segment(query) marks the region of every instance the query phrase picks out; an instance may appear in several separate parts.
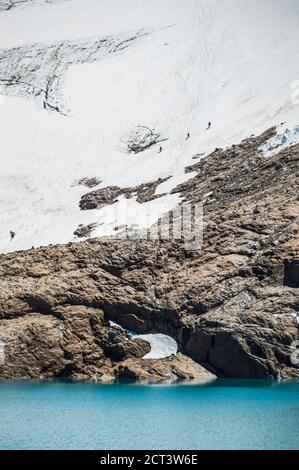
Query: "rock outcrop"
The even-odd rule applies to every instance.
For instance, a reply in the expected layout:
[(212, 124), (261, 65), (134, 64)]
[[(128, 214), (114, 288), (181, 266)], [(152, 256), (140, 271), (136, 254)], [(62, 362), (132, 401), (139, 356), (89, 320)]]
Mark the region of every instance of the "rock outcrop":
[(89, 236), (90, 236), (97, 226), (97, 223), (90, 223), (92, 224), (84, 225), (79, 225), (77, 229), (74, 231), (74, 235), (78, 238), (85, 238)]
[(124, 330), (112, 326), (105, 321), (103, 311), (92, 307), (74, 306), (69, 305), (56, 307), (49, 316), (45, 313), (32, 313), (13, 319), (8, 319), (0, 321), (0, 334), (1, 340), (4, 345), (5, 359), (0, 366), (0, 378), (14, 378), (18, 379), (66, 377), (83, 380), (92, 380), (102, 382), (109, 382), (121, 380), (136, 380), (148, 382), (173, 381), (186, 379), (201, 380), (213, 379), (213, 375), (186, 356), (180, 355), (160, 360), (146, 360), (141, 358), (150, 351), (150, 345), (142, 339), (128, 336)]
[(157, 187), (169, 179), (170, 178), (159, 178), (158, 180), (148, 183), (140, 184), (135, 187), (121, 188), (117, 186), (111, 186), (92, 191), (82, 196), (79, 205), (82, 210), (88, 210), (100, 208), (113, 204), (117, 201), (117, 198), (123, 195), (127, 198), (136, 197), (137, 202), (141, 203), (148, 202), (154, 199), (164, 196), (166, 194), (155, 194)]
[[(134, 379), (147, 380), (210, 377), (199, 364), (221, 376), (232, 377), (263, 377), (282, 378), (299, 377), (299, 367), (290, 360), (298, 336), (299, 292), (295, 280), (291, 286), (286, 281), (286, 265), (296, 264), (299, 256), (298, 231), (299, 204), (298, 200), (299, 146), (290, 147), (272, 156), (264, 155), (259, 147), (275, 133), (273, 128), (266, 133), (226, 150), (218, 150), (186, 170), (198, 172), (196, 176), (174, 190), (180, 192), (186, 200), (196, 203), (205, 199), (204, 218), (204, 244), (197, 252), (186, 251), (183, 241), (110, 240), (94, 239), (74, 244), (53, 246), (0, 255), (0, 339), (5, 343), (8, 361), (0, 366), (0, 377), (16, 377), (99, 376), (101, 380)], [(147, 351), (148, 345), (140, 340), (130, 339), (108, 324), (109, 319), (141, 333), (163, 332), (176, 338), (182, 354), (162, 360), (143, 360), (141, 355)]]

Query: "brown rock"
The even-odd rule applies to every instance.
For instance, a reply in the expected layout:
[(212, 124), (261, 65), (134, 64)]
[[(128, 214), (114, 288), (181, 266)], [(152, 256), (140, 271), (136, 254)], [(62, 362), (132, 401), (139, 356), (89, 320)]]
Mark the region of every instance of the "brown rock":
[(129, 187), (121, 188), (117, 186), (111, 186), (92, 191), (82, 196), (80, 202), (80, 208), (83, 210), (89, 210), (103, 207), (115, 203), (120, 196), (123, 195), (127, 198), (136, 197), (137, 202), (141, 203), (150, 201), (163, 196), (163, 194), (155, 194), (157, 187), (161, 184), (169, 179), (170, 178), (160, 178), (155, 181), (138, 185), (135, 187)]
[(133, 361), (129, 359), (123, 362), (117, 369), (117, 379), (137, 380), (141, 382), (174, 382), (184, 380), (201, 382), (213, 380), (217, 377), (189, 358), (179, 353), (177, 356), (174, 356), (157, 361), (158, 360), (145, 360)]
[(113, 361), (121, 361), (131, 357), (141, 358), (151, 351), (149, 343), (138, 338), (133, 339), (126, 341), (118, 342), (108, 346), (105, 352)]
[(0, 377), (30, 377), (77, 376), (120, 377), (131, 374), (143, 380), (152, 376), (172, 377), (187, 373), (186, 362), (174, 371), (174, 358), (167, 359), (167, 373), (160, 370), (164, 361), (157, 361), (152, 365), (139, 357), (145, 345), (128, 342), (126, 335), (107, 324), (108, 318), (139, 332), (163, 332), (176, 338), (182, 351), (221, 376), (236, 377), (299, 377), (298, 365), (292, 363), (293, 341), (298, 339), (298, 326), (295, 318), (299, 311), (297, 278), (295, 274), (298, 258), (298, 218), (293, 217), (298, 208), (299, 146), (292, 146), (273, 156), (265, 158), (258, 148), (274, 131), (270, 130), (261, 137), (250, 139), (227, 150), (219, 150), (187, 169), (198, 172), (196, 176), (175, 189), (191, 202), (201, 201), (207, 193), (214, 192), (205, 205), (204, 242), (200, 251), (189, 254), (183, 242), (135, 240), (90, 240), (75, 244), (62, 245), (0, 255), (0, 339), (6, 343), (8, 361), (0, 366)]

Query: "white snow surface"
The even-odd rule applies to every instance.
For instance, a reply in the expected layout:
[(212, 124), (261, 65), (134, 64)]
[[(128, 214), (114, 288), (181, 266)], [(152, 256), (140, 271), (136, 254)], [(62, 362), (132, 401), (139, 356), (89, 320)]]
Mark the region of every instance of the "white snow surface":
[(158, 333), (150, 334), (139, 334), (130, 330), (126, 329), (117, 323), (113, 321), (109, 321), (110, 325), (123, 330), (127, 332), (129, 335), (138, 337), (149, 343), (152, 350), (144, 356), (143, 355), (143, 359), (160, 359), (169, 357), (177, 354), (178, 348), (177, 342), (171, 337), (167, 335)]
[[(0, 253), (55, 243), (65, 243), (76, 240), (73, 233), (79, 224), (99, 223), (92, 236), (112, 235), (116, 226), (129, 221), (143, 228), (177, 205), (180, 199), (179, 194), (167, 195), (146, 204), (152, 216), (144, 218), (142, 207), (135, 199), (120, 198), (113, 206), (96, 210), (82, 211), (79, 207), (80, 196), (91, 190), (76, 183), (81, 179), (95, 177), (101, 181), (99, 188), (111, 185), (126, 187), (171, 176), (156, 192), (162, 194), (193, 175), (184, 173), (185, 167), (194, 162), (192, 156), (202, 153), (208, 154), (216, 147), (225, 147), (284, 121), (290, 130), (298, 123), (298, 105), (292, 100), (293, 84), (299, 77), (299, 4), (297, 0), (127, 0), (70, 0), (54, 2), (34, 1), (0, 13), (0, 59), (5, 56), (10, 59), (0, 63)], [(127, 153), (126, 142), (140, 125), (148, 126), (164, 138), (162, 154), (158, 152), (159, 143), (138, 154)], [(47, 56), (46, 62), (41, 68), (35, 67)], [(11, 241), (9, 233), (11, 229), (16, 235)], [(15, 84), (6, 82), (14, 75)], [(54, 111), (62, 105), (63, 114)], [(97, 49), (103, 38), (108, 41)], [(211, 129), (206, 130), (208, 121), (212, 123)]]
[(176, 341), (171, 337), (167, 335), (158, 333), (157, 334), (153, 334), (139, 335), (138, 337), (143, 340), (149, 342), (151, 349), (151, 351), (144, 356), (143, 355), (143, 359), (160, 359), (168, 357), (172, 355), (176, 355), (178, 350), (178, 346)]

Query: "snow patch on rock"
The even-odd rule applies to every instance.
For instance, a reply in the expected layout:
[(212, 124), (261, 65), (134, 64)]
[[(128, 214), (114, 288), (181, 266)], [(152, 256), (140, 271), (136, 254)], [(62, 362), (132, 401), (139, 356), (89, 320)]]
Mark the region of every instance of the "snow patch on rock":
[(294, 319), (295, 324), (299, 329), (299, 315), (295, 313), (294, 314), (290, 314), (292, 315)]
[(284, 149), (288, 147), (299, 143), (299, 125), (295, 126), (290, 129), (284, 125), (278, 126), (278, 131), (277, 135), (268, 140), (265, 144), (264, 144), (259, 148), (263, 151), (264, 155), (269, 157), (274, 155), (278, 153)]
[(144, 356), (143, 359), (160, 359), (168, 357), (172, 355), (176, 355), (178, 350), (178, 346), (176, 341), (171, 337), (167, 335), (163, 334), (148, 334), (144, 335), (139, 335), (139, 338), (150, 343), (151, 351)]

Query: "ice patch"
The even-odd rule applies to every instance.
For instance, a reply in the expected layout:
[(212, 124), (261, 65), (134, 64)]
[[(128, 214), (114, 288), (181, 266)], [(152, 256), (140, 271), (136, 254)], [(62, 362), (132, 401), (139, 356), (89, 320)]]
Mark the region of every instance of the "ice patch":
[(176, 355), (178, 350), (178, 346), (176, 341), (171, 337), (167, 335), (161, 334), (148, 334), (146, 335), (139, 335), (138, 337), (143, 340), (149, 342), (151, 347), (151, 351), (144, 356), (143, 355), (143, 359), (160, 359), (168, 357), (172, 355)]
[(121, 330), (125, 330), (122, 326), (113, 321), (109, 321), (109, 325), (113, 327), (117, 328)]
[(276, 154), (281, 151), (285, 148), (292, 145), (299, 143), (299, 124), (291, 129), (284, 127), (282, 131), (262, 145), (260, 148), (264, 153), (265, 156), (271, 156)]
[(109, 321), (110, 326), (116, 327), (125, 331), (132, 336), (136, 336), (150, 344), (151, 351), (144, 356), (143, 355), (143, 359), (161, 359), (169, 357), (177, 354), (178, 348), (177, 342), (171, 337), (167, 335), (158, 333), (159, 334), (145, 334), (143, 335), (136, 333), (124, 328), (120, 325), (113, 321)]

